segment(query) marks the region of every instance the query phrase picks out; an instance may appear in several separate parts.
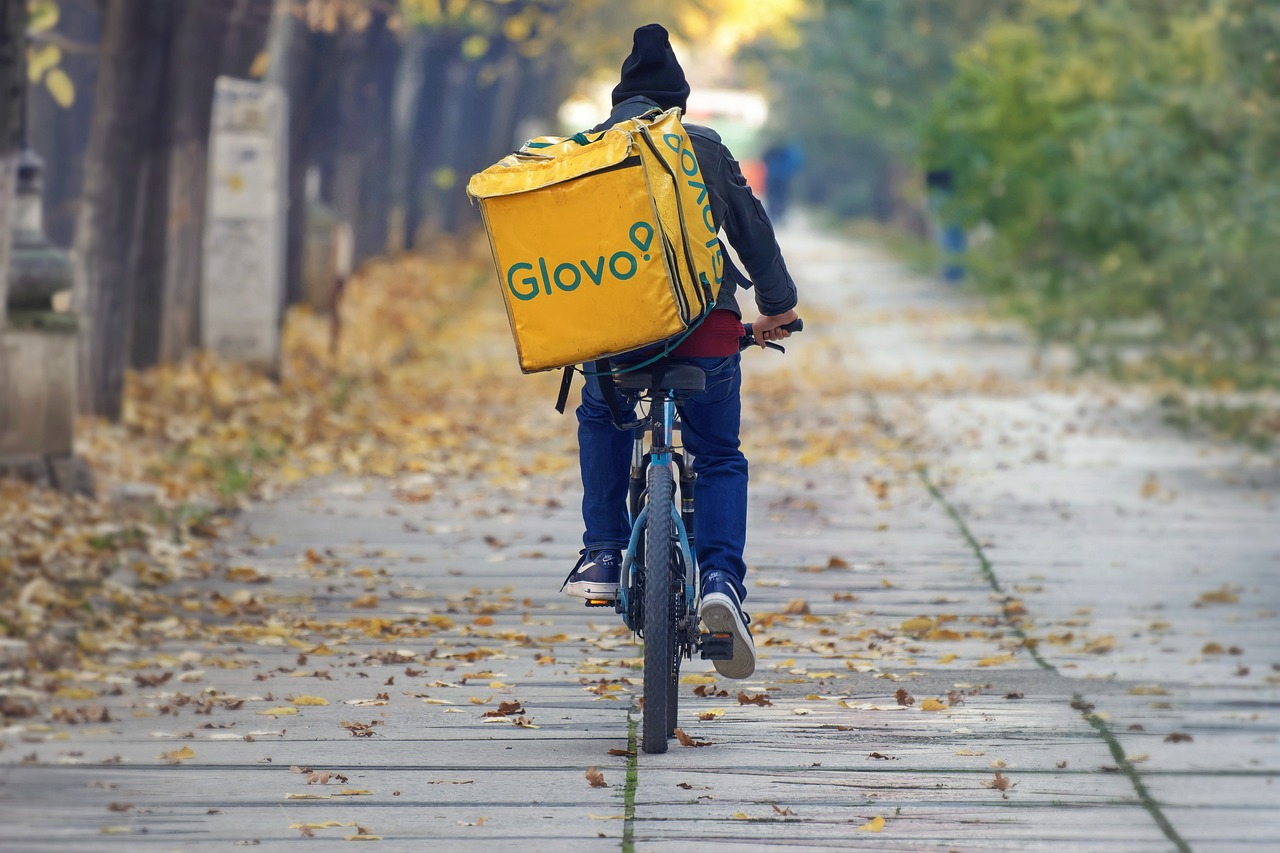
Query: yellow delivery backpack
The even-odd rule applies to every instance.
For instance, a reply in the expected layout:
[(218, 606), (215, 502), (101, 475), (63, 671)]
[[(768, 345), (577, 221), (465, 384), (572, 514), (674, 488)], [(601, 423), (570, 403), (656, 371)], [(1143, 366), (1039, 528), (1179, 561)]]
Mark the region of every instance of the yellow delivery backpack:
[(523, 373), (531, 373), (605, 358), (676, 337), (697, 325), (711, 310), (722, 280), (723, 261), (706, 185), (677, 108), (625, 121), (597, 134), (536, 140), (471, 178), (466, 191), (480, 205)]

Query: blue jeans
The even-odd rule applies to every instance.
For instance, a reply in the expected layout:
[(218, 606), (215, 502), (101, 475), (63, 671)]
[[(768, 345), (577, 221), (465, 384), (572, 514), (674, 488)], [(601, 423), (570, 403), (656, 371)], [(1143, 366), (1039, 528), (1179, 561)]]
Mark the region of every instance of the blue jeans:
[[(744, 552), (747, 514), (748, 464), (739, 447), (741, 370), (739, 354), (723, 358), (684, 358), (680, 360), (701, 367), (707, 374), (706, 389), (681, 403), (683, 447), (694, 456), (693, 470), (696, 474), (696, 556), (702, 571), (723, 570), (732, 578), (742, 599), (746, 597)], [(580, 462), (584, 493), (582, 508), (585, 530), (583, 541), (587, 551), (603, 548), (626, 549), (631, 534), (626, 504), (633, 432), (618, 430), (601, 395), (598, 379), (587, 376), (578, 410)]]

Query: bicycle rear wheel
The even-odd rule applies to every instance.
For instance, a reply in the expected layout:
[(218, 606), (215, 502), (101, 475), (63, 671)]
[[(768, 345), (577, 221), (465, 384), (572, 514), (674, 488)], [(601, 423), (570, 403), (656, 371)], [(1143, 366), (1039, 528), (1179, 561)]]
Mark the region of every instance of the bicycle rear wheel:
[(669, 719), (674, 718), (675, 684), (673, 679), (675, 655), (672, 598), (672, 557), (674, 482), (668, 465), (650, 465), (647, 474), (647, 524), (644, 536), (645, 560), (644, 609), (644, 683), (643, 748), (646, 753), (663, 753), (668, 749)]

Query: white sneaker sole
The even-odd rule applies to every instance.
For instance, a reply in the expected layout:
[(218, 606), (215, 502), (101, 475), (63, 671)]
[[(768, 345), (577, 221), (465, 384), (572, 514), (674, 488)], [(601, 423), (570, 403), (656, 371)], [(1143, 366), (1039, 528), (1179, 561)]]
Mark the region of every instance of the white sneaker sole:
[(593, 600), (616, 601), (618, 597), (619, 585), (586, 581), (568, 582), (563, 589), (564, 594), (586, 600)]
[(726, 678), (739, 679), (750, 677), (755, 670), (755, 651), (753, 642), (734, 602), (725, 593), (711, 593), (704, 597), (700, 606), (699, 615), (706, 630), (712, 633), (730, 633), (733, 638), (733, 658), (729, 660), (713, 660), (716, 671)]

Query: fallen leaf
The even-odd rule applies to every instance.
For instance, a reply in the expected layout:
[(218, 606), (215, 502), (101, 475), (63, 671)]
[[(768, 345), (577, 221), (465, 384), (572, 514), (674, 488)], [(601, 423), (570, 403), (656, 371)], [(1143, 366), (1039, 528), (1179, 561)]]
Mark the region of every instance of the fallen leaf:
[(292, 707), (284, 707), (283, 706), (264, 710), (256, 711), (257, 715), (268, 716), (287, 716), (296, 715), (299, 713), (297, 709)]
[(929, 712), (946, 710), (949, 706), (937, 699), (927, 698), (921, 702), (920, 707), (922, 711), (931, 711)]
[(772, 705), (773, 704), (764, 693), (762, 693), (752, 696), (743, 691), (738, 691), (737, 698), (740, 705), (755, 705), (763, 707)]
[(703, 741), (697, 740), (688, 735), (682, 728), (676, 727), (674, 732), (680, 744), (685, 747), (701, 747), (713, 744), (709, 741)]
[(596, 767), (590, 767), (586, 772), (585, 776), (591, 787), (609, 787), (607, 782), (605, 781), (603, 773)]
[(985, 786), (994, 789), (1001, 791), (1003, 793), (1017, 784), (1012, 782), (997, 769), (993, 781), (985, 783)]
[(325, 706), (329, 704), (328, 700), (321, 697), (308, 695), (301, 695), (293, 698), (289, 700), (292, 704), (300, 706)]
[(1175, 743), (1189, 742), (1193, 741), (1192, 735), (1180, 732), (1174, 732), (1163, 738), (1164, 742)]
[(167, 752), (161, 754), (161, 758), (170, 761), (181, 761), (190, 759), (195, 757), (196, 753), (190, 747), (184, 746), (179, 749)]
[(876, 816), (866, 823), (857, 827), (856, 830), (861, 831), (877, 833), (881, 832), (884, 828), (886, 823), (884, 818), (880, 816)]
[(895, 697), (899, 706), (909, 706), (914, 704), (915, 700), (913, 696), (904, 688), (899, 688), (895, 693)]
[(1084, 651), (1091, 654), (1105, 654), (1115, 650), (1116, 641), (1115, 636), (1107, 635), (1090, 640), (1085, 646)]
[(910, 634), (921, 634), (929, 631), (935, 627), (935, 621), (927, 617), (921, 616), (908, 619), (901, 623), (900, 629), (903, 633)]
[(687, 674), (680, 677), (679, 683), (683, 685), (707, 685), (714, 684), (716, 679), (711, 676), (699, 674)]
[(788, 807), (781, 808), (775, 804), (771, 804), (774, 812), (778, 815), (783, 817), (790, 816), (794, 816), (796, 813)]
[(1238, 603), (1240, 599), (1238, 595), (1229, 589), (1229, 585), (1225, 585), (1216, 590), (1202, 593), (1197, 600), (1196, 605), (1201, 606), (1207, 604), (1225, 604)]
[(810, 613), (810, 607), (806, 599), (793, 599), (782, 609), (782, 613), (788, 615), (804, 615)]

